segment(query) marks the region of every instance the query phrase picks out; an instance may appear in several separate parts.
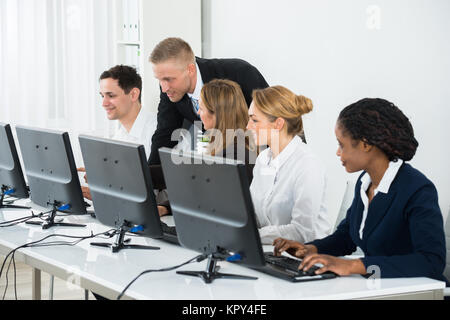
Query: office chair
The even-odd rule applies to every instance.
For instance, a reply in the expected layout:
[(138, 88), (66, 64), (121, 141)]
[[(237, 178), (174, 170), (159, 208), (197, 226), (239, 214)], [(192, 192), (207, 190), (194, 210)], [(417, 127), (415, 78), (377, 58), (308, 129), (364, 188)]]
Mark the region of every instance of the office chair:
[[(450, 214), (450, 206), (449, 208), (449, 212), (446, 219), (445, 226), (445, 230), (446, 248), (447, 252), (446, 257), (446, 266), (444, 272), (444, 276), (448, 279), (450, 280), (450, 218), (449, 220)], [(450, 288), (446, 287), (445, 289), (444, 287), (444, 297), (450, 297)]]

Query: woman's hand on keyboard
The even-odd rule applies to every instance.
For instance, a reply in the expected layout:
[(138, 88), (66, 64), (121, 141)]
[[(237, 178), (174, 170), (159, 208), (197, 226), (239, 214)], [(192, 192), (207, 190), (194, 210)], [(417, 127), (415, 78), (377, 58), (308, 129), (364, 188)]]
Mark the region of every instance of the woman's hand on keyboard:
[(314, 254), (318, 252), (316, 247), (313, 245), (305, 245), (300, 243), (296, 241), (289, 240), (282, 238), (276, 238), (273, 243), (274, 247), (274, 255), (279, 256), (285, 251), (295, 257), (302, 258), (307, 255)]
[(299, 267), (299, 270), (307, 271), (310, 268), (316, 264), (322, 264), (323, 266), (317, 270), (316, 270), (315, 274), (321, 274), (327, 271), (331, 271), (341, 276), (353, 274), (365, 274), (366, 270), (361, 260), (357, 259), (348, 259), (338, 258), (333, 256), (321, 254), (312, 254), (306, 256), (303, 260)]

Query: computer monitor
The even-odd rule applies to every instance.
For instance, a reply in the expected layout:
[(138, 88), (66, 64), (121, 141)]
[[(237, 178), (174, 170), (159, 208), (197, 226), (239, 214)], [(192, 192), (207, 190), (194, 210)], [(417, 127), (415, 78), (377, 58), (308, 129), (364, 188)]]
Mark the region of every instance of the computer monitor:
[(29, 207), (9, 204), (4, 204), (4, 197), (7, 195), (16, 198), (28, 198), (29, 194), (24, 177), (14, 140), (10, 125), (0, 122), (0, 185), (1, 189), (0, 202), (0, 208), (18, 208), (22, 209), (24, 208), (29, 209)]
[(157, 249), (156, 247), (129, 245), (124, 244), (125, 232), (132, 231), (142, 235), (154, 238), (162, 238), (163, 234), (154, 193), (152, 183), (143, 145), (118, 141), (85, 135), (80, 135), (79, 140), (90, 190), (97, 218), (102, 223), (117, 229), (117, 238), (115, 244), (103, 243), (92, 243), (92, 245), (107, 246), (111, 247), (114, 253), (122, 249)]
[(217, 273), (217, 262), (226, 259), (239, 259), (241, 264), (251, 267), (265, 266), (265, 262), (253, 205), (251, 198), (245, 164), (241, 161), (190, 153), (185, 153), (162, 147), (159, 152), (164, 175), (179, 240), (182, 246), (199, 252), (208, 256), (208, 264), (205, 272), (177, 272), (186, 275), (200, 276), (207, 283), (219, 278), (255, 279), (256, 278)]
[[(43, 207), (51, 208), (51, 212), (46, 222), (42, 223), (44, 229), (54, 226), (86, 226), (84, 225), (58, 222), (54, 221), (57, 211), (74, 214), (86, 214), (86, 204), (83, 197), (78, 176), (68, 133), (59, 131), (21, 126), (16, 126), (16, 131), (22, 155), (24, 166), (30, 189), (30, 198), (33, 203)], [(42, 224), (39, 222), (26, 222), (30, 224)]]

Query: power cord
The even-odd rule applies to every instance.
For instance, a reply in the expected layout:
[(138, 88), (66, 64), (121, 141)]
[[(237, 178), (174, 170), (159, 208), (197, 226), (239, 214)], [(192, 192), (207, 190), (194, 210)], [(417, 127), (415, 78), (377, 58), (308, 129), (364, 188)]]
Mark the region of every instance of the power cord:
[(43, 220), (43, 216), (50, 213), (51, 211), (46, 212), (42, 212), (36, 215), (35, 215), (33, 211), (31, 211), (32, 214), (33, 215), (20, 218), (7, 221), (4, 221), (0, 222), (0, 228), (2, 228), (14, 226), (32, 219), (34, 218), (38, 218)]
[(14, 197), (10, 195), (6, 195), (4, 198), (3, 204), (9, 205), (13, 204), (20, 199), (15, 197)]
[[(15, 254), (18, 250), (24, 248), (37, 247), (60, 246), (73, 246), (79, 243), (84, 240), (93, 238), (105, 235), (111, 238), (113, 234), (114, 229), (111, 229), (102, 233), (94, 234), (91, 231), (91, 235), (87, 236), (72, 236), (59, 234), (55, 234), (49, 235), (39, 240), (24, 244), (14, 249), (7, 254), (4, 260), (0, 269), (0, 279), (1, 279), (5, 265), (10, 257), (10, 260), (5, 274), (6, 280), (6, 284), (2, 300), (6, 299), (5, 298), (9, 283), (8, 274), (10, 269), (11, 263), (13, 264), (14, 274), (14, 288), (15, 298), (17, 301), (17, 288), (16, 275)], [(53, 237), (58, 237), (76, 239), (78, 240), (73, 241), (56, 241), (44, 243), (41, 242)]]
[(155, 272), (162, 272), (171, 271), (193, 262), (200, 262), (206, 259), (208, 256), (204, 254), (195, 257), (179, 265), (172, 267), (165, 268), (159, 269), (151, 269), (144, 271), (141, 273), (130, 282), (123, 290), (119, 295), (116, 300), (120, 300), (132, 284), (142, 276), (148, 273)]

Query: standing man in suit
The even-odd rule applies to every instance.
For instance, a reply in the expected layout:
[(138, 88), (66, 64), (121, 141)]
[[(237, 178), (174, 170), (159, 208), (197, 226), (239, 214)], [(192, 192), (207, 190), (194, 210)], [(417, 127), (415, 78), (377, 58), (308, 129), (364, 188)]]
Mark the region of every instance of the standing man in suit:
[(252, 90), (269, 87), (266, 81), (256, 68), (247, 62), (239, 59), (204, 59), (196, 57), (188, 43), (179, 38), (167, 38), (159, 43), (154, 49), (150, 57), (155, 78), (159, 81), (161, 90), (157, 121), (157, 128), (152, 138), (152, 145), (149, 165), (160, 164), (158, 151), (159, 147), (174, 147), (178, 142), (171, 140), (173, 130), (190, 127), (194, 122), (200, 120), (197, 114), (200, 94), (203, 85), (214, 79), (227, 79), (237, 82), (241, 88), (248, 106), (251, 104)]

